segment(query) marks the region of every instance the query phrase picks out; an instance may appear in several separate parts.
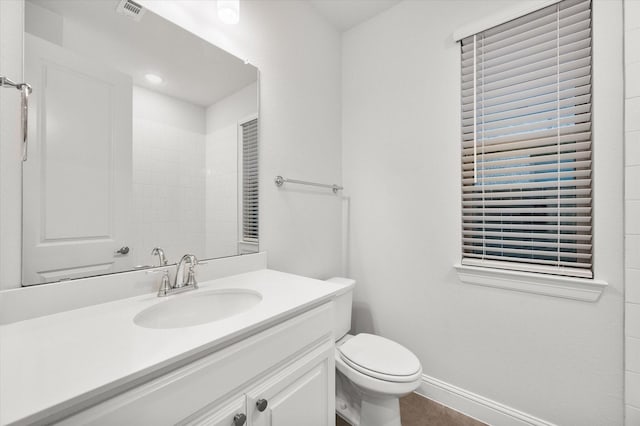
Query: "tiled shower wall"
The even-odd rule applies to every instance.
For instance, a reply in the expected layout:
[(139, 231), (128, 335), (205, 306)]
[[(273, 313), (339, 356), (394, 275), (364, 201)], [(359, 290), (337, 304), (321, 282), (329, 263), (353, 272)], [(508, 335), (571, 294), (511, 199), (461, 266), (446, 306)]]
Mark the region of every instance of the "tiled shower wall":
[(625, 344), (625, 379), (626, 426), (640, 425), (640, 0), (624, 0), (625, 24), (625, 192)]
[(155, 246), (163, 248), (170, 263), (177, 262), (184, 253), (192, 253), (199, 257), (205, 257), (204, 219), (205, 205), (205, 108), (134, 86), (133, 99), (133, 200), (135, 242), (132, 253), (135, 265), (157, 264), (157, 260), (149, 254)]

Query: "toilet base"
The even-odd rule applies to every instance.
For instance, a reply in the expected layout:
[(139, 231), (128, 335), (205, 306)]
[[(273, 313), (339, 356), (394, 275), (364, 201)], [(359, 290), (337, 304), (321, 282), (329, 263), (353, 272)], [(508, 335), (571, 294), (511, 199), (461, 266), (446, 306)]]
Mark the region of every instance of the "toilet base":
[(336, 411), (343, 419), (353, 426), (360, 426), (361, 397), (360, 393), (356, 388), (344, 375), (337, 371), (336, 372), (336, 401), (335, 405)]
[(352, 383), (340, 372), (336, 371), (336, 412), (346, 421), (353, 426), (401, 426), (399, 399), (397, 396), (384, 396), (369, 393), (358, 388)]
[(361, 425), (382, 426), (401, 426), (400, 410), (398, 398), (371, 398), (363, 397), (361, 404), (360, 421)]

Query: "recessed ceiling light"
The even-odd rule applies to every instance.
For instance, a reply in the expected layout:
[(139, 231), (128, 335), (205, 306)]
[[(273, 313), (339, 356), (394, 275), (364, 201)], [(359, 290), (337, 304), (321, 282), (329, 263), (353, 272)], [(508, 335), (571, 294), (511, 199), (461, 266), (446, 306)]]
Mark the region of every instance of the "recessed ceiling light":
[(227, 24), (237, 24), (239, 21), (239, 0), (218, 0), (217, 3), (218, 16), (221, 20), (223, 22)]
[(149, 73), (144, 76), (149, 83), (157, 85), (162, 83), (163, 81), (162, 77), (159, 76), (155, 74)]

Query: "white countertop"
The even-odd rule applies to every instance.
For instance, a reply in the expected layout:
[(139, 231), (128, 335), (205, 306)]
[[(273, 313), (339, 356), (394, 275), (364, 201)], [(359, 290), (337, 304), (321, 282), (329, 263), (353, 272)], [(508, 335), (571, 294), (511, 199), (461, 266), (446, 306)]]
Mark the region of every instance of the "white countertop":
[(189, 292), (163, 298), (150, 294), (82, 308), (0, 326), (0, 424), (20, 423), (38, 419), (90, 400), (101, 400), (101, 395), (148, 375), (170, 369), (172, 365), (201, 352), (211, 352), (297, 313), (328, 300), (345, 288), (332, 283), (264, 269), (200, 283), (198, 291), (227, 288), (251, 289), (260, 292), (264, 298), (259, 304), (247, 311), (227, 319), (190, 327), (169, 329), (149, 329), (135, 325), (133, 319), (140, 311), (152, 305), (193, 293)]

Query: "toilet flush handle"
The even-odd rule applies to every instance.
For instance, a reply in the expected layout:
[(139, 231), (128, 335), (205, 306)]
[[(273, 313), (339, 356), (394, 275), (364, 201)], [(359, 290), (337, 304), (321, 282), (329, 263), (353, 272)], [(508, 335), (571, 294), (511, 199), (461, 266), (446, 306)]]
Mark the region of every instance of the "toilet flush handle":
[(256, 402), (256, 406), (258, 410), (258, 411), (262, 412), (266, 409), (268, 405), (268, 401), (265, 399), (260, 399)]

